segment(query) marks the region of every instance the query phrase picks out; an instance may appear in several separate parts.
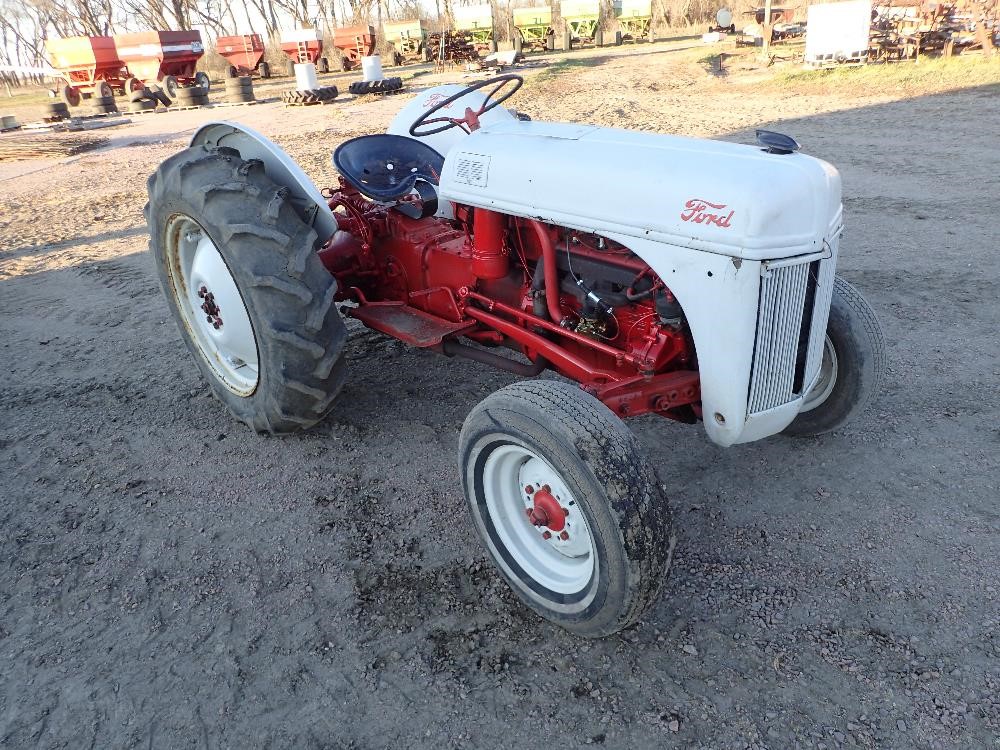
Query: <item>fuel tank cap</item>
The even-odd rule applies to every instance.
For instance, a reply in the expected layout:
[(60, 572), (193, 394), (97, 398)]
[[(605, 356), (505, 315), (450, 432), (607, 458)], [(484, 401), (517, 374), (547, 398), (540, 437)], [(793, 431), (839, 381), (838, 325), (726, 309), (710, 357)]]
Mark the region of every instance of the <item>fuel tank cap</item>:
[(795, 139), (787, 135), (772, 131), (759, 129), (756, 132), (756, 141), (766, 152), (776, 154), (790, 154), (799, 150), (800, 146)]

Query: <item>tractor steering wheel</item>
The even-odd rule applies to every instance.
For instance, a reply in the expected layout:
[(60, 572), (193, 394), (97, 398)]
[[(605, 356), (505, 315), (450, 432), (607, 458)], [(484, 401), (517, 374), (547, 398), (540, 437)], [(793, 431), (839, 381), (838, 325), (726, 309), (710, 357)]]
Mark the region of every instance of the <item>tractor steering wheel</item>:
[[(506, 74), (481, 81), (439, 102), (423, 113), (409, 128), (409, 135), (416, 137), (430, 136), (460, 125), (467, 134), (480, 128), (479, 117), (498, 106), (512, 96), (523, 84), (523, 77), (513, 74)], [(463, 116), (459, 118), (445, 117), (430, 118), (431, 115), (445, 108), (466, 94), (493, 85), (478, 110), (473, 111), (471, 107), (467, 107)], [(497, 98), (497, 93), (504, 89), (512, 80), (514, 85)], [(422, 126), (427, 126), (435, 123), (445, 123), (439, 126), (417, 131)]]

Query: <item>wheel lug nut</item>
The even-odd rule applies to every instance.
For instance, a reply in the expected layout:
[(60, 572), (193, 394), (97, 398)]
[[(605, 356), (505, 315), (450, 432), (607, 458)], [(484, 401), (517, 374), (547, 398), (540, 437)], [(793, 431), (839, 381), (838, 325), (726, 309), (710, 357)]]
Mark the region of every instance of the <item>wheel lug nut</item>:
[(569, 508), (563, 507), (561, 509), (565, 517), (569, 515), (569, 510), (567, 509)]
[(551, 538), (551, 532), (547, 531), (545, 531), (542, 536), (543, 536), (543, 539), (547, 540)]
[(534, 493), (534, 487), (528, 484), (525, 488), (525, 493), (529, 495)]
[(559, 538), (564, 541), (568, 540), (569, 539), (569, 535), (567, 531), (563, 531), (559, 534)]

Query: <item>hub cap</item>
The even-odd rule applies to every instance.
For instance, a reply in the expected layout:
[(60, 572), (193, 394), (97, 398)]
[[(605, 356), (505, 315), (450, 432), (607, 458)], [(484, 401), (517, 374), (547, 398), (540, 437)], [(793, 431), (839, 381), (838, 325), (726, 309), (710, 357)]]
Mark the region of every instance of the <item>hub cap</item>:
[(529, 449), (519, 445), (508, 444), (494, 450), (484, 465), (483, 473), (485, 506), (500, 541), (525, 574), (549, 590), (562, 594), (575, 594), (586, 588), (596, 572), (596, 554), (589, 526), (581, 508), (558, 473), (545, 461)]
[(166, 256), (172, 291), (184, 323), (204, 359), (227, 388), (240, 396), (249, 396), (256, 389), (259, 378), (259, 365), (257, 343), (248, 312), (230, 271), (218, 249), (200, 225), (188, 216), (178, 214), (171, 218), (166, 229)]

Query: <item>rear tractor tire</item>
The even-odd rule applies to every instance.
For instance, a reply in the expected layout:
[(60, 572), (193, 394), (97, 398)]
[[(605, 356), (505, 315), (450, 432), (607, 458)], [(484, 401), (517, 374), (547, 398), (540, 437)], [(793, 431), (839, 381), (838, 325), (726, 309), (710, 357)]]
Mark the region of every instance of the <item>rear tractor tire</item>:
[(838, 429), (863, 410), (879, 390), (886, 366), (885, 347), (882, 331), (873, 310), (857, 289), (841, 277), (835, 277), (829, 318), (819, 379), (805, 398), (802, 411), (783, 432), (793, 436), (816, 436)]
[(541, 616), (583, 637), (603, 637), (634, 624), (654, 600), (669, 570), (672, 551), (670, 511), (651, 467), (642, 455), (637, 440), (620, 419), (596, 399), (571, 384), (539, 380), (515, 383), (487, 397), (468, 415), (460, 436), (460, 466), (464, 492), (475, 526), (495, 564), (519, 598)]
[(237, 151), (227, 148), (210, 149), (199, 146), (186, 149), (163, 162), (147, 183), (149, 198), (145, 213), (151, 239), (151, 249), (164, 293), (184, 341), (215, 394), (237, 418), (262, 433), (286, 433), (310, 427), (325, 417), (342, 385), (345, 373), (343, 350), (347, 332), (333, 301), (336, 284), (316, 253), (322, 241), (285, 190), (268, 177), (260, 160), (242, 160)]

